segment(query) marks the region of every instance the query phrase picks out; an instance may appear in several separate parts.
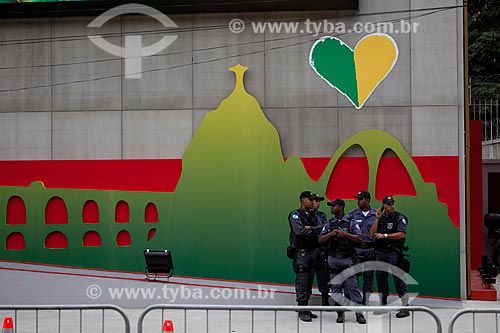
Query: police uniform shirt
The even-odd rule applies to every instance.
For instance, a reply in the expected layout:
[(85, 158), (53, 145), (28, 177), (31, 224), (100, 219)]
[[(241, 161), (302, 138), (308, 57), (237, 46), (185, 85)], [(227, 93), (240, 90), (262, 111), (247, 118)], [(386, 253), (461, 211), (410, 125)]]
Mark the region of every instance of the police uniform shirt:
[[(312, 248), (313, 247), (319, 247), (319, 244), (317, 240), (322, 227), (318, 222), (316, 217), (312, 214), (307, 212), (302, 208), (291, 212), (289, 216), (289, 222), (291, 229), (290, 239), (290, 243), (294, 246), (301, 248), (302, 247)], [(305, 226), (311, 226), (311, 228), (305, 228)]]
[[(402, 232), (406, 233), (407, 226), (408, 220), (406, 216), (399, 212), (395, 211), (387, 215), (383, 213), (380, 219), (379, 218), (377, 232), (383, 234), (393, 234), (398, 232)], [(396, 249), (400, 250), (404, 247), (405, 238), (396, 240), (383, 238), (383, 239), (377, 240), (377, 248), (382, 249), (387, 249), (390, 244), (397, 248)]]
[[(334, 217), (326, 224), (324, 225), (322, 230), (320, 234), (320, 237), (327, 234), (333, 230), (340, 227), (344, 232), (356, 235), (361, 235), (361, 230), (359, 224), (352, 222), (347, 215), (344, 215), (342, 219), (338, 219)], [(354, 243), (354, 242), (345, 238), (350, 242)], [(332, 241), (331, 237), (328, 241)]]
[(317, 220), (318, 220), (318, 224), (322, 226), (322, 227), (328, 223), (329, 221), (328, 217), (327, 217), (326, 213), (325, 213), (321, 211), (317, 211), (315, 212), (316, 216)]
[(344, 231), (351, 234), (358, 235), (362, 235), (360, 227), (358, 224), (349, 219), (348, 215), (344, 215), (342, 219), (340, 220), (336, 219), (335, 217), (331, 219), (328, 223), (324, 225), (321, 231), (320, 236), (320, 237), (330, 232), (334, 229), (338, 227), (341, 227), (343, 231)]
[(350, 211), (348, 215), (352, 223), (357, 224), (361, 232), (362, 240), (363, 243), (372, 243), (376, 240), (370, 236), (370, 229), (374, 222), (376, 213), (375, 209), (371, 208), (366, 216), (364, 215), (362, 210), (358, 207)]

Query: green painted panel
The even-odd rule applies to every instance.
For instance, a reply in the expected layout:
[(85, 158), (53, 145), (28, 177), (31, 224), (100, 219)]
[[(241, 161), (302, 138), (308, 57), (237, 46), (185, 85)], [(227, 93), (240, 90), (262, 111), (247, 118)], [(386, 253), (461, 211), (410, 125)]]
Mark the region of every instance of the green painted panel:
[[(398, 208), (409, 217), (408, 240), (412, 257), (412, 274), (419, 283), (418, 294), (446, 297), (459, 297), (459, 232), (453, 225), (447, 215), (447, 207), (438, 201), (435, 185), (424, 182), (411, 158), (394, 137), (380, 130), (371, 130), (359, 133), (348, 139), (335, 153), (320, 180), (316, 182), (309, 178), (299, 158), (293, 157), (284, 162), (277, 131), (266, 118), (256, 99), (246, 92), (243, 85), (244, 66), (232, 67), (237, 77), (235, 89), (229, 97), (223, 100), (217, 109), (207, 114), (184, 154), (182, 175), (174, 193), (156, 193), (67, 189), (46, 189), (39, 183), (34, 183), (29, 187), (0, 187), (0, 216), (5, 217), (7, 202), (12, 195), (20, 196), (27, 205), (27, 225), (0, 225), (1, 242), (5, 245), (7, 235), (15, 231), (22, 232), (26, 239), (27, 250), (5, 250), (4, 245), (0, 250), (0, 259), (141, 272), (144, 268), (143, 248), (166, 248), (172, 251), (177, 275), (293, 284), (294, 278), (290, 261), (285, 255), (289, 231), (287, 216), (290, 211), (299, 206), (298, 194), (305, 188), (318, 193), (325, 193), (330, 174), (341, 156), (351, 145), (360, 145), (368, 158), (370, 177), (369, 190), (374, 194), (377, 167), (383, 152), (389, 148), (398, 155), (413, 180), (417, 193), (416, 197), (396, 196)], [(45, 225), (44, 220), (45, 205), (54, 196), (60, 196), (68, 206), (68, 225)], [(44, 238), (54, 229), (65, 233), (69, 243), (69, 249), (44, 249)], [(82, 224), (82, 210), (86, 200), (94, 200), (99, 206), (100, 224)], [(121, 199), (130, 205), (130, 223), (114, 223), (115, 206)], [(102, 247), (82, 247), (82, 237), (88, 230), (96, 230), (102, 237)], [(144, 210), (150, 201), (158, 207), (159, 223), (144, 223)], [(131, 236), (131, 246), (116, 247), (116, 236), (120, 230), (127, 230)], [(148, 231), (153, 227), (158, 229), (153, 238), (147, 242)], [(351, 200), (346, 202), (348, 208), (355, 207), (355, 202)], [(446, 283), (435, 283), (438, 278)]]

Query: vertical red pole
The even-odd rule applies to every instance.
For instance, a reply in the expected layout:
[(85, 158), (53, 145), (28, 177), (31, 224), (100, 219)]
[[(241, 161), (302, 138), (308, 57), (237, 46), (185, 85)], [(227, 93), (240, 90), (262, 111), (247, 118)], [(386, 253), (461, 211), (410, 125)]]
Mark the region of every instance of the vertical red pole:
[(483, 255), (483, 246), (484, 241), (483, 232), (483, 198), (482, 155), (482, 123), (478, 120), (470, 120), (470, 127), (470, 206), (470, 244), (467, 245), (470, 247), (470, 260), (472, 269), (476, 269), (481, 263), (481, 255)]

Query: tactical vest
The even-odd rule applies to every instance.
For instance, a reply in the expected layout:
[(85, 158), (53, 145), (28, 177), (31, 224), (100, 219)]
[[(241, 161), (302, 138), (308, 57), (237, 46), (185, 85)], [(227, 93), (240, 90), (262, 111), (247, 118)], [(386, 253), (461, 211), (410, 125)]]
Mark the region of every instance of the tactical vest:
[[(388, 216), (384, 214), (381, 217), (378, 222), (378, 227), (377, 232), (381, 234), (393, 234), (398, 232), (398, 224), (401, 219), (405, 218), (405, 216), (398, 212), (393, 212)], [(405, 242), (405, 238), (396, 240), (392, 239), (383, 238), (376, 240), (376, 249), (381, 250), (394, 250), (394, 252), (401, 252), (404, 246)]]
[[(354, 242), (345, 237), (340, 237), (334, 236), (329, 239), (328, 253), (329, 255), (344, 254), (352, 254), (354, 249)], [(351, 222), (343, 220), (330, 221), (330, 228), (329, 232), (335, 229), (342, 229), (345, 233), (350, 233), (349, 227)]]
[(324, 212), (319, 211), (315, 211), (317, 212), (314, 212), (314, 216), (317, 220), (317, 223), (319, 223), (319, 225), (323, 226), (329, 222), (329, 220), (327, 216)]
[[(310, 235), (296, 235), (293, 231), (291, 224), (290, 227), (290, 235), (289, 239), (292, 247), (300, 249), (314, 249), (319, 247), (318, 237), (319, 236), (313, 233)], [(317, 222), (316, 218), (312, 216), (308, 216), (304, 210), (300, 209), (291, 212), (288, 217), (289, 221), (292, 214), (297, 213), (299, 216), (303, 225), (306, 226), (316, 226)]]

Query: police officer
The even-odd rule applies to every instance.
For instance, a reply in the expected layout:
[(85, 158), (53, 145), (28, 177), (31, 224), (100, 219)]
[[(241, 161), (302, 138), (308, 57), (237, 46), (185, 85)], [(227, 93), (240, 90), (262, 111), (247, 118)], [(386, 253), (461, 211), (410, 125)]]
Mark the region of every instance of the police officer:
[[(344, 212), (345, 202), (338, 198), (333, 201), (328, 203), (334, 216), (322, 229), (319, 240), (320, 243), (326, 243), (328, 256), (328, 263), (330, 270), (330, 278), (333, 279), (344, 270), (352, 266), (353, 262), (354, 246), (355, 242), (361, 242), (361, 231), (358, 225), (351, 222)], [(342, 288), (347, 297), (352, 301), (356, 303), (361, 303), (362, 298), (358, 288), (358, 281), (355, 275), (348, 278), (341, 284), (332, 284), (332, 296), (336, 305), (340, 305), (340, 301), (342, 296)], [(361, 324), (366, 324), (366, 321), (362, 313), (356, 313), (356, 321)], [(338, 311), (337, 323), (343, 323), (345, 319), (343, 311)]]
[[(370, 230), (371, 235), (376, 239), (376, 245), (375, 256), (377, 261), (385, 262), (398, 267), (398, 259), (402, 254), (404, 246), (408, 220), (406, 216), (399, 212), (395, 211), (395, 201), (393, 197), (389, 196), (385, 196), (382, 201), (383, 207), (376, 210), (376, 217), (373, 225)], [(389, 294), (388, 275), (388, 271), (377, 271), (376, 274), (380, 297), (380, 305), (387, 305), (387, 299)], [(408, 301), (407, 286), (405, 281), (393, 275), (395, 286), (403, 306), (408, 306)], [(397, 318), (403, 318), (409, 316), (409, 311), (405, 310), (401, 310), (396, 315)]]
[[(316, 268), (315, 268), (318, 287), (319, 292), (321, 293), (322, 301), (322, 306), (329, 306), (329, 288), (328, 284), (330, 280), (328, 264), (327, 263), (327, 255), (325, 247), (321, 245), (320, 249), (320, 253), (316, 261)], [(327, 214), (319, 210), (321, 202), (325, 200), (325, 198), (321, 196), (315, 195), (315, 198), (313, 200), (313, 209), (314, 213), (319, 225), (323, 228), (329, 221)], [(312, 285), (309, 289), (312, 290)], [(313, 283), (312, 279), (310, 282)]]
[[(375, 239), (370, 234), (370, 229), (374, 222), (376, 214), (376, 210), (370, 206), (371, 195), (367, 190), (361, 190), (354, 196), (358, 201), (358, 208), (351, 210), (348, 214), (352, 222), (358, 225), (361, 231), (362, 241), (356, 245), (355, 252), (355, 263), (362, 263), (374, 260)], [(370, 270), (368, 271), (364, 270), (362, 274), (363, 282), (363, 286), (362, 290), (363, 292), (362, 304), (365, 305), (369, 302), (370, 296), (373, 290), (374, 271)]]
[[(301, 207), (291, 212), (288, 217), (290, 229), (290, 245), (294, 248), (293, 267), (296, 277), (295, 283), (296, 295), (296, 300), (299, 306), (307, 306), (312, 290), (312, 282), (314, 278), (314, 273), (316, 265), (316, 260), (320, 252), (318, 238), (322, 228), (319, 224), (313, 210), (313, 201), (316, 196), (310, 191), (303, 191), (299, 196)], [(313, 314), (309, 311), (299, 311), (298, 317), (303, 321), (310, 322), (313, 318), (317, 318), (317, 315)]]

